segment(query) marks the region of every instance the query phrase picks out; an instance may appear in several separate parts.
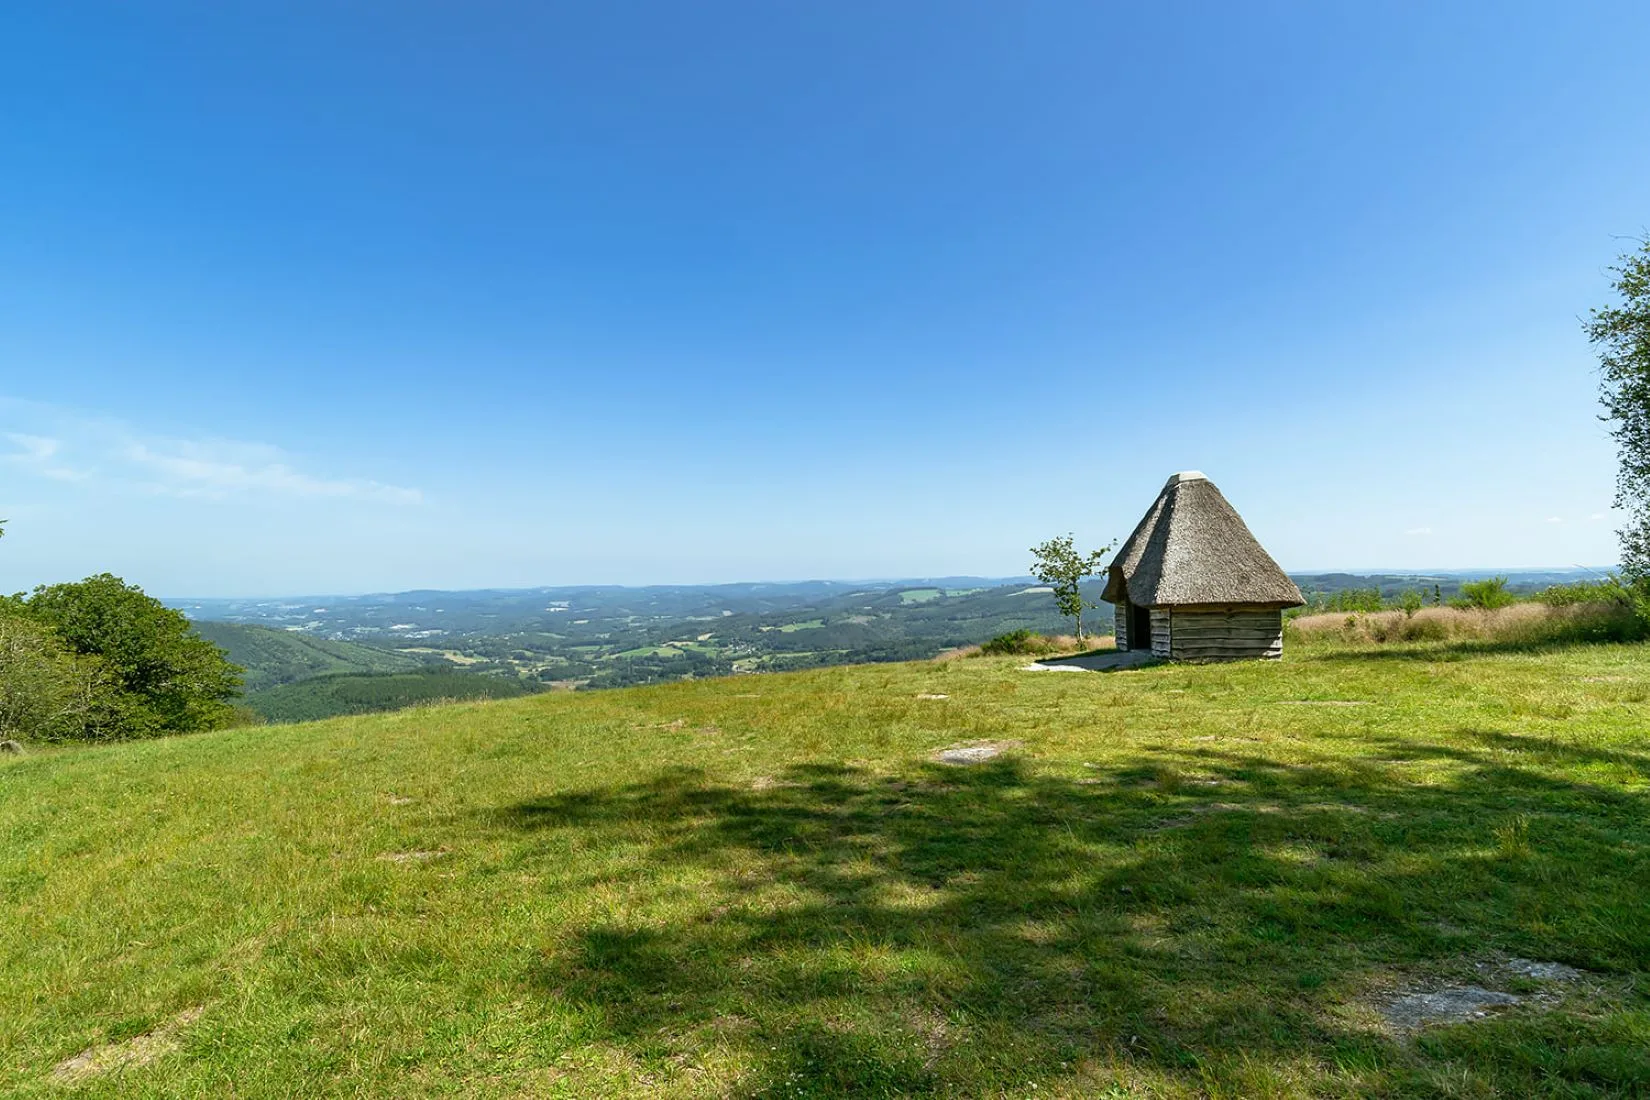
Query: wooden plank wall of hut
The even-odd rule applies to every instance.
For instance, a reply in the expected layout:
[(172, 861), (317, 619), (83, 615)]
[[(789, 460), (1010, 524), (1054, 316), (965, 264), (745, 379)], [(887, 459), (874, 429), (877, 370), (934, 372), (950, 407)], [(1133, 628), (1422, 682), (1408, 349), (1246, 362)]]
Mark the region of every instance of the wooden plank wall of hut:
[(1170, 636), (1170, 656), (1178, 660), (1209, 661), (1255, 658), (1279, 658), (1282, 654), (1282, 613), (1279, 609), (1237, 608), (1173, 611)]
[(1129, 645), (1127, 633), (1127, 626), (1129, 606), (1126, 596), (1113, 605), (1115, 647), (1120, 651), (1129, 649)]
[(1150, 649), (1154, 656), (1165, 658), (1171, 657), (1171, 611), (1164, 609), (1154, 609), (1150, 611), (1152, 634)]

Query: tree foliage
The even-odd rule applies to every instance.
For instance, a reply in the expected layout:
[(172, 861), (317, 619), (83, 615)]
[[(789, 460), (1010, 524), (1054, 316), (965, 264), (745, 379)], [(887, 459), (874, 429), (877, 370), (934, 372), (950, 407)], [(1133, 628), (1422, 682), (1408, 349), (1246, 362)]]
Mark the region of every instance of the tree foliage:
[(135, 737), (217, 728), (229, 722), (234, 712), (231, 702), (240, 692), (241, 670), (229, 662), (222, 650), (194, 634), (186, 617), (108, 573), (78, 582), (38, 587), (28, 599), (12, 603), (32, 620), (48, 628), (70, 653), (96, 660), (118, 694), (118, 735)]
[(122, 728), (121, 695), (101, 658), (73, 653), (50, 629), (17, 612), (15, 603), (7, 600), (0, 608), (0, 739), (22, 739), (42, 741), (93, 740), (116, 736)]
[(1601, 399), (1620, 453), (1615, 503), (1628, 513), (1627, 524), (1620, 531), (1623, 570), (1637, 580), (1650, 579), (1650, 239), (1644, 240), (1637, 251), (1620, 256), (1611, 285), (1618, 295), (1617, 303), (1593, 311), (1585, 329), (1600, 356)]
[(1051, 586), (1057, 604), (1062, 614), (1075, 619), (1076, 634), (1079, 641), (1083, 639), (1082, 613), (1085, 608), (1097, 606), (1085, 599), (1081, 591), (1081, 581), (1100, 572), (1105, 557), (1112, 548), (1111, 544), (1083, 555), (1075, 548), (1073, 536), (1069, 534), (1050, 539), (1032, 548), (1033, 561), (1031, 572), (1042, 584)]
[(1495, 610), (1509, 606), (1516, 602), (1517, 598), (1508, 588), (1508, 577), (1500, 576), (1464, 583), (1460, 587), (1460, 597), (1450, 602), (1456, 607)]

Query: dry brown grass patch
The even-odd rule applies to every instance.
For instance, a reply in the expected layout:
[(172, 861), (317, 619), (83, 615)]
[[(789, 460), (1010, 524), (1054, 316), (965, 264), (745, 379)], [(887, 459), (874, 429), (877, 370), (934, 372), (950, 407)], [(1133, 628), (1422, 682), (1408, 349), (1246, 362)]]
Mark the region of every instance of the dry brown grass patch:
[(179, 1048), (178, 1033), (198, 1019), (204, 1010), (201, 1006), (185, 1010), (148, 1032), (121, 1042), (103, 1044), (89, 1048), (59, 1063), (52, 1071), (52, 1079), (60, 1083), (75, 1084), (105, 1073), (130, 1067), (147, 1065)]
[(1537, 642), (1582, 634), (1590, 629), (1606, 627), (1631, 613), (1624, 608), (1603, 604), (1550, 605), (1536, 602), (1525, 602), (1494, 610), (1436, 607), (1424, 608), (1411, 614), (1401, 610), (1304, 615), (1290, 621), (1287, 628), (1299, 639), (1374, 644), (1401, 642), (1469, 640), (1504, 642)]

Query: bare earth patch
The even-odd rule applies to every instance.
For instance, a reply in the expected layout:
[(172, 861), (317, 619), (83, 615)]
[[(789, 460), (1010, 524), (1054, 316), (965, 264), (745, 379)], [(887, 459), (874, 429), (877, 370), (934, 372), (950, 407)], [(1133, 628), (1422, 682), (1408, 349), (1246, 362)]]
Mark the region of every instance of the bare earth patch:
[(1024, 743), (1016, 740), (1006, 740), (975, 743), (971, 745), (953, 747), (941, 750), (934, 755), (933, 759), (939, 763), (964, 766), (982, 763), (990, 760), (1013, 748), (1019, 747)]
[(1310, 706), (1351, 707), (1369, 705), (1371, 701), (1365, 700), (1337, 700), (1280, 700), (1278, 705)]
[(411, 797), (392, 794), (386, 796), (389, 803), (396, 806), (412, 804), (415, 800)]
[(150, 1031), (121, 1042), (103, 1044), (89, 1048), (59, 1063), (52, 1071), (52, 1079), (60, 1083), (75, 1084), (105, 1073), (149, 1064), (179, 1048), (177, 1034), (197, 1019), (204, 1010), (202, 1006), (186, 1010)]
[(931, 1068), (954, 1042), (952, 1029), (945, 1018), (933, 1010), (925, 1008), (913, 1014), (910, 1023), (912, 1030), (921, 1041), (925, 1049), (924, 1068)]
[(948, 694), (923, 692), (917, 694), (916, 698), (920, 700), (945, 700), (949, 698)]

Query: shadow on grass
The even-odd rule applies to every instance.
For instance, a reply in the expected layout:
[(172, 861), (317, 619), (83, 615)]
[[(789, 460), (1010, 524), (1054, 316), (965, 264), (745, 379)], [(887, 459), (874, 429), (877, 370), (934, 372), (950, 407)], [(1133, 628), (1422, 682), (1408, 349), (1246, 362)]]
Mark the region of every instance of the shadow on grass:
[[(1215, 746), (1154, 754), (1079, 776), (1047, 775), (1012, 757), (966, 770), (918, 763), (899, 775), (817, 764), (796, 767), (758, 789), (724, 784), (684, 768), (648, 782), (502, 807), (493, 820), (527, 836), (544, 836), (543, 859), (564, 849), (550, 836), (575, 830), (586, 857), (578, 885), (610, 892), (615, 906), (608, 917), (566, 931), (526, 979), (540, 993), (580, 1008), (594, 1037), (668, 1072), (731, 1051), (747, 1072), (733, 1087), (740, 1095), (994, 1094), (1042, 1085), (1100, 1091), (1118, 1082), (1174, 1081), (1195, 1092), (1311, 1091), (1337, 1077), (1343, 1086), (1379, 1092), (1428, 1092), (1429, 1073), (1521, 1095), (1543, 1081), (1578, 1079), (1606, 1094), (1650, 1088), (1650, 1059), (1632, 1040), (1572, 1029), (1542, 1039), (1537, 1019), (1525, 1015), (1475, 1025), (1481, 1038), (1406, 1046), (1378, 1030), (1366, 1008), (1374, 992), (1403, 975), (1458, 967), (1494, 949), (1556, 959), (1599, 971), (1650, 970), (1650, 923), (1643, 920), (1642, 878), (1650, 869), (1645, 797), (1513, 763), (1512, 747), (1480, 734), (1462, 746), (1389, 741), (1382, 760), (1285, 764)], [(1650, 774), (1643, 755), (1570, 752), (1560, 765), (1608, 764)], [(1402, 771), (1415, 759), (1449, 763), (1450, 780), (1410, 784)], [(1463, 1044), (1481, 1040), (1483, 1028), (1505, 1033), (1505, 1059)]]

